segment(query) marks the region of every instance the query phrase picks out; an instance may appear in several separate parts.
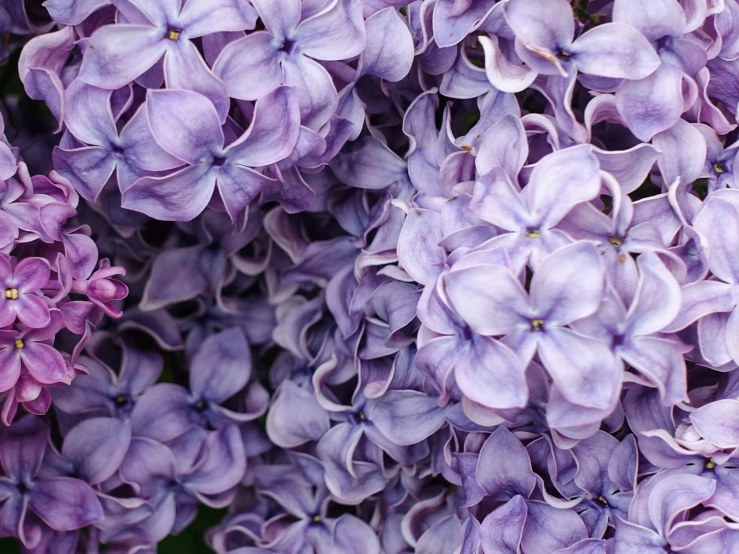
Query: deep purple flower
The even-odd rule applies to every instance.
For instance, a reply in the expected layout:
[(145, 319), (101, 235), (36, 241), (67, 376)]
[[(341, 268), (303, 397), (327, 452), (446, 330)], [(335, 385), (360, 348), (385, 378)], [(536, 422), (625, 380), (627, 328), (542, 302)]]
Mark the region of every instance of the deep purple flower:
[(50, 276), (50, 267), (48, 262), (41, 258), (27, 258), (19, 261), (13, 269), (10, 259), (4, 256), (0, 256), (0, 286), (4, 292), (0, 296), (0, 327), (6, 327), (10, 325), (17, 319), (25, 325), (32, 328), (42, 328), (48, 326), (51, 320), (49, 305), (38, 292), (48, 283)]
[(61, 354), (50, 344), (63, 325), (60, 312), (56, 310), (51, 313), (50, 324), (38, 329), (28, 328), (22, 331), (8, 330), (0, 331), (0, 367), (3, 375), (2, 384), (0, 390), (7, 390), (14, 385), (21, 373), (23, 367), (37, 382), (43, 384), (52, 384), (63, 380), (67, 375), (67, 366)]
[(84, 527), (103, 518), (102, 507), (91, 487), (82, 480), (66, 477), (43, 478), (38, 474), (49, 437), (49, 430), (43, 420), (33, 416), (27, 416), (3, 431), (0, 441), (0, 458), (6, 477), (0, 478), (0, 496), (4, 501), (2, 509), (2, 536), (18, 537), (25, 547), (31, 549), (38, 545), (41, 540), (42, 529), (36, 517), (52, 529), (58, 531), (70, 531)]

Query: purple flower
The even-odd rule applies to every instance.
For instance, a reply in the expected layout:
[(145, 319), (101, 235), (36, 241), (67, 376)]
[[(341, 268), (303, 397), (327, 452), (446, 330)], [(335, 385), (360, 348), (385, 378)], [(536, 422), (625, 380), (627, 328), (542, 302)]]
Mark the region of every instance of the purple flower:
[(504, 7), (505, 18), (516, 36), (516, 52), (528, 66), (541, 74), (567, 76), (571, 67), (583, 73), (604, 77), (634, 80), (642, 79), (653, 73), (660, 66), (659, 58), (647, 39), (634, 27), (621, 23), (612, 23), (600, 25), (584, 33), (574, 40), (575, 24), (570, 4), (564, 0), (510, 0)]
[(642, 140), (648, 140), (657, 133), (673, 126), (685, 109), (683, 95), (683, 83), (692, 81), (692, 76), (705, 65), (708, 56), (702, 47), (683, 35), (689, 30), (687, 18), (682, 6), (669, 0), (659, 0), (651, 4), (647, 11), (637, 0), (616, 0), (613, 9), (613, 22), (629, 24), (639, 30), (655, 47), (662, 62), (653, 73), (640, 80), (624, 81), (616, 92), (616, 100), (619, 112), (635, 135)]
[(74, 137), (84, 144), (80, 147), (57, 147), (54, 152), (54, 162), (56, 170), (70, 181), (80, 195), (92, 202), (96, 199), (114, 172), (120, 190), (125, 191), (141, 176), (147, 173), (174, 169), (183, 165), (183, 161), (168, 154), (154, 140), (149, 129), (144, 108), (139, 109), (119, 133), (110, 106), (112, 91), (95, 88), (77, 79), (67, 89), (65, 99), (65, 124)]
[(67, 375), (67, 366), (61, 354), (50, 344), (63, 325), (60, 311), (51, 312), (50, 322), (47, 326), (37, 329), (29, 328), (22, 331), (6, 330), (0, 332), (0, 368), (2, 368), (2, 383), (0, 387), (1, 392), (7, 390), (14, 385), (21, 373), (22, 368), (28, 371), (37, 382), (43, 384), (53, 384), (62, 381)]
[[(544, 259), (532, 278), (529, 294), (525, 291), (513, 273), (505, 267), (496, 265), (476, 265), (452, 270), (443, 277), (443, 285), (452, 307), (474, 332), (487, 337), (503, 336), (502, 341), (516, 353), (526, 366), (537, 352), (557, 388), (569, 401), (587, 407), (602, 409), (614, 406), (620, 392), (621, 374), (608, 343), (586, 336), (567, 327), (570, 323), (593, 314), (600, 305), (604, 292), (604, 274), (600, 256), (591, 244), (578, 242), (559, 249)], [(474, 400), (484, 404), (487, 392), (479, 388), (481, 380), (471, 373), (469, 384), (462, 389)], [(509, 374), (511, 370), (505, 369), (502, 374)]]
[(143, 352), (131, 346), (124, 341), (122, 347), (120, 369), (114, 371), (98, 360), (88, 357), (81, 357), (80, 361), (87, 369), (87, 373), (76, 377), (69, 387), (58, 387), (53, 389), (54, 406), (66, 414), (84, 414), (90, 417), (109, 417), (128, 418), (137, 400), (158, 378), (162, 371), (163, 361), (159, 354)]
[[(510, 116), (505, 119), (482, 141), (476, 164), (481, 177), (476, 183), (470, 210), (473, 215), (506, 231), (486, 243), (488, 249), (501, 248), (505, 250), (514, 271), (518, 271), (529, 260), (534, 270), (546, 255), (571, 242), (570, 236), (555, 227), (576, 205), (593, 199), (600, 189), (599, 163), (589, 146), (579, 146), (553, 153), (539, 161), (532, 172), (527, 185), (520, 193), (514, 180), (526, 157), (526, 140), (522, 125)], [(515, 157), (508, 156), (513, 144), (517, 148)], [(503, 159), (506, 163), (502, 168), (498, 165)]]
[(317, 130), (335, 113), (338, 103), (338, 95), (329, 73), (318, 61), (347, 60), (357, 55), (364, 49), (366, 37), (361, 5), (358, 0), (334, 0), (322, 4), (306, 5), (297, 0), (254, 0), (253, 3), (266, 30), (252, 33), (226, 46), (213, 66), (214, 73), (225, 83), (229, 96), (245, 100), (257, 100), (279, 85), (285, 84), (294, 87), (300, 108), (300, 118), (304, 126)]
[(26, 258), (18, 262), (14, 269), (11, 265), (11, 260), (4, 256), (0, 256), (0, 286), (4, 292), (0, 296), (0, 327), (6, 327), (10, 325), (17, 319), (25, 325), (31, 328), (42, 328), (47, 326), (51, 321), (49, 305), (38, 292), (48, 283), (50, 276), (50, 265), (44, 258)]
[[(292, 152), (298, 137), (299, 115), (294, 93), (289, 87), (279, 87), (257, 101), (252, 122), (248, 130), (237, 140), (227, 146), (216, 111), (208, 99), (194, 92), (182, 90), (150, 91), (147, 100), (147, 113), (154, 138), (166, 151), (189, 164), (186, 168), (165, 177), (143, 177), (123, 193), (123, 206), (163, 220), (189, 221), (202, 212), (210, 201), (216, 187), (230, 217), (235, 222), (244, 220), (246, 209), (262, 192), (274, 187), (276, 182), (253, 169), (280, 161)], [(181, 113), (188, 113), (189, 117), (182, 119)]]
[(1, 536), (17, 536), (26, 548), (33, 549), (41, 540), (42, 528), (39, 524), (39, 520), (55, 531), (70, 531), (81, 528), (101, 519), (103, 515), (102, 507), (91, 487), (82, 480), (65, 477), (43, 478), (38, 474), (49, 437), (49, 430), (43, 420), (33, 416), (27, 416), (5, 430), (0, 438), (0, 458), (6, 477), (0, 477), (0, 496), (3, 500)]
[(243, 413), (232, 411), (220, 405), (243, 389), (251, 377), (252, 365), (249, 345), (240, 329), (233, 328), (211, 336), (203, 342), (192, 359), (190, 373), (190, 391), (174, 384), (162, 383), (151, 388), (141, 397), (131, 415), (134, 432), (137, 436), (143, 436), (162, 441), (175, 439), (194, 426), (219, 429), (232, 423), (248, 422), (263, 414), (267, 404), (266, 391), (258, 384), (253, 384), (246, 393), (247, 412)]
[(208, 97), (217, 109), (219, 121), (225, 120), (228, 105), (223, 84), (210, 72), (192, 40), (214, 32), (237, 31), (252, 28), (254, 23), (249, 9), (241, 9), (234, 0), (203, 1), (157, 0), (150, 2), (135, 0), (120, 5), (121, 13), (129, 23), (104, 26), (94, 33), (84, 57), (80, 71), (80, 78), (91, 85), (106, 89), (119, 89), (143, 74), (163, 58), (164, 74), (168, 87), (196, 91)]

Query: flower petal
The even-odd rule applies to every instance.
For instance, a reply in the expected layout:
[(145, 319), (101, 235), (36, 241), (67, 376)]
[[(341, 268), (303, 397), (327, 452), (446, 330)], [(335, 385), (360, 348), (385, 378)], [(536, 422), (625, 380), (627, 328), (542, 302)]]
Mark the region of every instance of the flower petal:
[(457, 351), (458, 357), (454, 365), (454, 377), (459, 388), (467, 398), (489, 408), (500, 409), (523, 408), (528, 400), (528, 389), (526, 384), (522, 362), (511, 349), (498, 341), (488, 337), (477, 337), (461, 352)]
[(225, 83), (228, 95), (234, 98), (245, 100), (257, 100), (281, 84), (283, 77), (277, 48), (273, 44), (273, 37), (267, 32), (258, 31), (228, 44), (222, 51), (213, 65), (213, 73)]
[(595, 408), (604, 408), (615, 405), (621, 386), (621, 368), (615, 359), (608, 345), (598, 340), (577, 333), (565, 328), (547, 329), (539, 339), (538, 352), (543, 364), (566, 399), (578, 405)]
[(204, 159), (208, 159), (223, 146), (224, 137), (216, 109), (206, 96), (190, 90), (158, 90), (147, 92), (147, 115), (154, 138), (163, 149), (174, 156), (194, 166)]
[(162, 34), (158, 28), (150, 26), (121, 24), (122, 25), (105, 25), (99, 29), (90, 37), (87, 50), (80, 69), (79, 78), (89, 84), (100, 88), (114, 90), (125, 86), (147, 71), (164, 55), (166, 48)]
[(67, 366), (59, 351), (45, 343), (27, 341), (25, 345), (20, 351), (20, 357), (24, 365), (36, 380), (44, 384), (53, 384), (61, 381), (67, 376)]
[(305, 55), (318, 60), (341, 60), (348, 59), (360, 54), (365, 47), (366, 39), (365, 24), (362, 12), (361, 2), (357, 0), (332, 0), (331, 8), (305, 20), (298, 26), (294, 38)]
[(29, 496), (29, 507), (51, 528), (58, 531), (70, 531), (84, 527), (94, 522), (99, 521), (104, 517), (103, 510), (95, 492), (88, 484), (81, 480), (61, 477), (36, 482)]
[(656, 134), (673, 126), (678, 120), (683, 111), (682, 80), (682, 71), (678, 67), (664, 62), (656, 71), (646, 78), (636, 81), (624, 80), (616, 92), (616, 103), (620, 114), (627, 123), (629, 128), (636, 137), (643, 141), (648, 141)]
[(230, 145), (227, 151), (227, 155), (233, 163), (250, 167), (257, 167), (269, 165), (285, 159), (292, 153), (299, 136), (300, 120), (298, 101), (294, 90), (289, 87), (278, 87), (256, 101), (253, 118), (250, 127), (240, 139)]
[(62, 455), (75, 464), (80, 476), (93, 485), (101, 483), (112, 476), (119, 468), (128, 450), (131, 438), (131, 428), (129, 423), (115, 418), (91, 418), (81, 422), (71, 429), (65, 438), (62, 450)]
[(571, 50), (579, 71), (583, 73), (604, 77), (637, 80), (646, 77), (655, 71), (661, 65), (661, 60), (648, 40), (632, 26), (620, 23), (608, 23), (594, 28), (581, 35), (572, 45)]
[(554, 325), (564, 325), (592, 314), (599, 306), (604, 294), (605, 272), (601, 257), (590, 242), (580, 241), (558, 249), (544, 259), (531, 281), (530, 292), (531, 300), (537, 316), (543, 317), (546, 323)]
[(449, 272), (442, 277), (442, 283), (453, 309), (478, 333), (482, 335), (493, 336), (507, 334), (520, 327), (529, 323), (527, 318), (531, 313), (526, 292), (511, 271), (505, 267), (494, 265), (478, 265), (471, 267)]
[(216, 174), (205, 165), (189, 166), (166, 177), (145, 177), (139, 180), (123, 193), (122, 207), (146, 214), (156, 219), (167, 221), (190, 221), (203, 212), (211, 199), (216, 183)]
[(212, 335), (205, 339), (193, 357), (190, 366), (190, 390), (196, 396), (216, 403), (220, 403), (234, 395), (244, 387), (248, 381), (252, 370), (251, 351), (242, 331), (238, 328), (232, 328)]

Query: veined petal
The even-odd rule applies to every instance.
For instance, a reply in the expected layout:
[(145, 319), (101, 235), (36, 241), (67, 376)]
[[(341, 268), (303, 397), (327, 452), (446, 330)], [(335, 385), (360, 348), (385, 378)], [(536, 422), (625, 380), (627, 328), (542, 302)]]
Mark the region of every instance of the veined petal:
[(198, 165), (185, 168), (170, 175), (161, 178), (147, 177), (140, 179), (124, 192), (122, 204), (124, 208), (135, 210), (160, 220), (171, 221), (191, 221), (205, 209), (212, 196), (216, 183), (216, 174), (204, 165)]
[(155, 140), (164, 150), (176, 157), (192, 165), (198, 164), (205, 160), (209, 160), (218, 149), (223, 148), (224, 136), (221, 127), (219, 117), (213, 104), (203, 95), (190, 90), (157, 90), (147, 92), (147, 117)]
[(351, 58), (361, 53), (366, 43), (365, 23), (363, 18), (361, 2), (357, 0), (332, 0), (330, 9), (325, 10), (312, 17), (301, 22), (296, 31), (294, 39), (306, 56), (320, 60), (342, 60)]
[(442, 283), (453, 309), (480, 335), (494, 336), (507, 334), (520, 327), (530, 325), (529, 318), (532, 313), (526, 292), (513, 274), (505, 267), (494, 265), (479, 265), (447, 273), (442, 278)]
[(255, 107), (254, 115), (250, 126), (241, 138), (229, 146), (226, 153), (232, 163), (252, 167), (261, 167), (280, 161), (288, 157), (292, 152), (298, 139), (300, 128), (300, 117), (298, 99), (295, 91), (289, 87), (278, 87), (257, 101)]
[(559, 222), (575, 205), (595, 198), (601, 190), (601, 179), (599, 173), (599, 162), (589, 145), (579, 145), (552, 153), (541, 159), (535, 166), (528, 183), (522, 193), (531, 214), (545, 226), (550, 227)]
[(160, 29), (151, 26), (122, 24), (103, 26), (92, 35), (80, 69), (79, 77), (88, 84), (105, 89), (118, 89), (130, 83), (149, 69), (163, 56), (166, 50), (165, 40)]
[(621, 368), (607, 345), (600, 341), (564, 328), (547, 329), (539, 339), (538, 352), (543, 364), (566, 399), (578, 405), (595, 408), (604, 408), (615, 405), (621, 388)]
[(228, 95), (234, 98), (245, 100), (256, 100), (282, 83), (283, 75), (279, 62), (278, 50), (273, 44), (273, 38), (268, 32), (258, 31), (228, 44), (221, 52), (213, 66), (213, 73), (225, 83)]
[(684, 110), (682, 91), (682, 71), (678, 67), (664, 62), (655, 72), (643, 79), (636, 81), (626, 80), (621, 84), (616, 92), (616, 103), (620, 114), (625, 120), (633, 134), (642, 141), (649, 141), (656, 133), (669, 129), (677, 122)]
[(467, 347), (459, 353), (454, 366), (454, 376), (458, 387), (467, 398), (488, 408), (499, 409), (521, 408), (525, 406), (528, 400), (528, 387), (525, 380), (523, 363), (512, 350), (500, 342), (488, 337), (475, 337)]
[(604, 267), (599, 254), (591, 243), (581, 241), (557, 249), (545, 259), (532, 278), (530, 290), (531, 301), (537, 316), (541, 316), (547, 324), (564, 325), (592, 314), (599, 306), (604, 294)]
[(618, 23), (608, 23), (594, 28), (580, 36), (570, 47), (578, 68), (580, 72), (603, 77), (637, 80), (646, 77), (655, 71), (661, 65), (661, 60), (650, 43), (640, 32), (630, 25)]

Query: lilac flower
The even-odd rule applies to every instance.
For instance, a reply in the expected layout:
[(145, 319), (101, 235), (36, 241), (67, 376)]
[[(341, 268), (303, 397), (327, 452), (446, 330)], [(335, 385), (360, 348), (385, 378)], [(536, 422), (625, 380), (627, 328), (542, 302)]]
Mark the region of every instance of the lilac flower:
[(600, 308), (594, 315), (575, 323), (574, 327), (587, 335), (599, 337), (605, 341), (611, 341), (616, 355), (646, 376), (658, 389), (665, 404), (675, 404), (688, 400), (686, 392), (687, 387), (685, 362), (682, 355), (686, 347), (673, 336), (659, 333), (678, 315), (681, 302), (680, 288), (676, 280), (654, 253), (645, 253), (638, 257), (639, 278), (634, 298), (627, 311), (618, 297), (607, 296)]
[(601, 431), (591, 437), (578, 443), (572, 450), (579, 467), (573, 481), (586, 492), (586, 499), (575, 507), (588, 528), (590, 536), (600, 538), (605, 534), (607, 526), (616, 526), (618, 519), (627, 517), (636, 482), (638, 465), (637, 446), (633, 436), (628, 436), (620, 442), (609, 434)]
[(130, 83), (143, 74), (163, 58), (164, 74), (168, 87), (196, 91), (208, 97), (216, 108), (220, 122), (225, 119), (228, 105), (223, 84), (212, 74), (191, 40), (214, 32), (237, 31), (253, 28), (254, 23), (249, 10), (240, 8), (234, 0), (219, 0), (216, 4), (200, 0), (183, 2), (177, 0), (148, 2), (134, 0), (120, 6), (121, 12), (129, 23), (104, 26), (94, 33), (84, 57), (80, 71), (80, 78), (91, 85), (106, 89), (118, 89)]
[[(511, 118), (506, 118), (493, 128), (481, 144), (476, 164), (482, 177), (477, 181), (470, 210), (473, 215), (507, 231), (487, 242), (485, 246), (490, 249), (503, 248), (510, 259), (511, 266), (517, 272), (529, 259), (534, 270), (545, 256), (572, 241), (568, 235), (554, 227), (578, 204), (593, 199), (600, 189), (599, 163), (589, 146), (579, 146), (553, 153), (543, 159), (535, 166), (526, 187), (519, 193), (514, 179), (526, 156), (526, 139), (520, 123)], [(516, 158), (504, 157), (514, 143), (518, 149)], [(504, 169), (497, 169), (496, 161), (506, 159)], [(496, 159), (493, 152), (500, 152), (500, 157)]]
[(226, 46), (213, 66), (214, 73), (225, 83), (229, 96), (245, 100), (258, 100), (280, 84), (294, 86), (300, 108), (300, 118), (304, 126), (317, 130), (335, 113), (338, 103), (338, 95), (329, 73), (319, 62), (350, 59), (359, 54), (365, 46), (365, 28), (361, 10), (361, 3), (356, 0), (337, 0), (313, 5), (303, 4), (298, 0), (255, 0), (253, 3), (266, 29), (252, 33)]
[(27, 416), (5, 430), (0, 441), (0, 461), (7, 477), (0, 478), (1, 497), (4, 501), (2, 511), (3, 517), (2, 536), (17, 536), (25, 547), (31, 549), (37, 546), (41, 540), (42, 529), (39, 524), (39, 520), (56, 531), (70, 531), (81, 528), (101, 519), (103, 515), (102, 508), (92, 488), (82, 480), (65, 477), (43, 478), (38, 474), (50, 432), (44, 421), (32, 416)]
[(79, 359), (87, 369), (87, 374), (76, 377), (69, 387), (59, 387), (53, 389), (54, 406), (63, 412), (70, 414), (84, 414), (90, 417), (109, 417), (128, 418), (137, 400), (157, 379), (162, 371), (163, 361), (159, 354), (142, 352), (123, 341), (121, 356), (121, 368), (115, 372), (98, 360), (88, 357), (83, 357)]
[(0, 366), (3, 374), (2, 383), (0, 390), (5, 391), (12, 387), (19, 378), (22, 367), (29, 372), (33, 379), (42, 384), (52, 384), (62, 381), (67, 375), (67, 366), (60, 353), (49, 344), (62, 326), (61, 315), (56, 309), (51, 315), (49, 324), (37, 329), (29, 328), (22, 331), (8, 330), (0, 331)]
[[(600, 257), (592, 246), (583, 241), (560, 248), (546, 257), (534, 274), (528, 295), (512, 272), (503, 266), (491, 265), (475, 265), (451, 271), (443, 277), (443, 286), (453, 308), (476, 334), (492, 337), (503, 335), (503, 342), (516, 352), (525, 365), (538, 353), (544, 365), (560, 392), (570, 401), (584, 406), (603, 409), (614, 405), (620, 392), (621, 374), (608, 343), (587, 336), (567, 328), (568, 324), (594, 313), (604, 296), (604, 274)], [(469, 391), (478, 402), (484, 402), (485, 395), (479, 388), (479, 380), (472, 380)], [(491, 282), (497, 283), (493, 289), (487, 284)]]
[(134, 432), (137, 436), (143, 436), (162, 441), (167, 441), (178, 437), (194, 426), (219, 429), (232, 423), (247, 422), (259, 417), (266, 408), (266, 391), (257, 384), (253, 384), (247, 392), (246, 399), (248, 411), (244, 413), (235, 412), (219, 405), (244, 388), (251, 376), (251, 354), (243, 333), (238, 329), (228, 329), (205, 340), (192, 358), (190, 374), (190, 391), (173, 384), (161, 383), (151, 388), (141, 397), (131, 415)]
[[(275, 181), (251, 168), (269, 165), (285, 158), (291, 153), (298, 137), (299, 116), (293, 90), (281, 86), (261, 98), (255, 107), (253, 120), (249, 128), (239, 139), (227, 146), (216, 112), (207, 98), (194, 92), (182, 90), (150, 91), (147, 100), (147, 113), (154, 138), (166, 151), (187, 162), (189, 166), (166, 177), (144, 177), (125, 191), (123, 197), (123, 206), (163, 220), (189, 221), (202, 212), (210, 200), (216, 187), (229, 215), (234, 222), (243, 220), (246, 208), (264, 191), (275, 186)], [(183, 112), (190, 115), (185, 120), (180, 117)]]
[(48, 262), (41, 258), (27, 258), (18, 262), (14, 269), (11, 265), (11, 260), (4, 256), (0, 256), (0, 285), (4, 291), (0, 299), (0, 327), (7, 327), (17, 319), (30, 328), (42, 328), (47, 326), (51, 321), (49, 306), (42, 295), (36, 294), (48, 283), (50, 276), (50, 268)]
[(154, 141), (148, 126), (144, 109), (139, 109), (119, 133), (110, 107), (112, 91), (99, 89), (88, 85), (78, 79), (73, 82), (66, 91), (66, 107), (64, 120), (69, 130), (76, 138), (84, 143), (83, 147), (75, 148), (57, 147), (54, 152), (54, 164), (60, 174), (69, 179), (79, 194), (92, 202), (96, 199), (114, 172), (121, 191), (126, 191), (143, 173), (170, 170), (183, 165), (182, 161), (168, 154)]
[(495, 507), (480, 523), (479, 538), (483, 551), (515, 551), (522, 548), (524, 552), (552, 552), (567, 548), (580, 541), (587, 539), (587, 531), (583, 522), (574, 510), (557, 508), (543, 501), (530, 498), (537, 485), (537, 477), (533, 472), (527, 450), (510, 431), (500, 426), (484, 443), (478, 454), (461, 454), (459, 461), (470, 469), (471, 474), (464, 480), (465, 504), (474, 505), (488, 497)]
[(235, 426), (227, 426), (204, 437), (198, 436), (196, 441), (184, 440), (170, 448), (151, 439), (145, 438), (134, 438), (121, 466), (120, 473), (122, 480), (134, 486), (137, 493), (148, 500), (156, 509), (155, 515), (166, 528), (164, 535), (170, 530), (179, 533), (196, 515), (198, 502), (202, 501), (214, 507), (227, 505), (231, 499), (231, 492), (242, 478), (246, 468), (246, 457), (241, 438)]
[[(355, 516), (347, 514), (336, 519), (328, 516), (328, 508), (331, 498), (323, 482), (320, 465), (312, 469), (312, 475), (303, 475), (293, 467), (281, 465), (273, 465), (263, 469), (257, 479), (257, 487), (260, 493), (272, 499), (282, 507), (284, 512), (265, 521), (261, 529), (262, 545), (266, 548), (288, 554), (302, 552), (319, 554), (332, 552), (338, 547), (349, 548), (358, 553), (376, 553), (380, 552), (377, 536), (370, 526)], [(315, 460), (307, 460), (302, 463), (310, 466), (317, 465)]]
[(637, 80), (649, 77), (659, 66), (659, 58), (647, 39), (634, 27), (624, 24), (630, 22), (602, 24), (588, 31), (573, 41), (575, 23), (569, 3), (563, 0), (510, 0), (504, 7), (505, 18), (516, 36), (516, 52), (528, 66), (541, 74), (567, 77), (572, 67), (580, 72), (603, 77)]
[(624, 81), (616, 92), (616, 100), (619, 112), (633, 133), (642, 140), (649, 140), (654, 134), (672, 127), (684, 111), (683, 82), (692, 80), (692, 76), (705, 65), (707, 58), (705, 51), (696, 43), (682, 36), (689, 30), (687, 18), (682, 6), (668, 0), (660, 0), (650, 5), (648, 10), (643, 10), (641, 4), (633, 0), (616, 0), (613, 10), (613, 22), (625, 23), (637, 28), (655, 47), (662, 62), (654, 72), (640, 80)]
[(678, 532), (682, 522), (681, 514), (697, 505), (712, 494), (714, 486), (710, 480), (694, 475), (669, 475), (663, 474), (651, 478), (638, 488), (630, 511), (628, 520), (619, 522), (616, 528), (616, 541), (623, 545), (622, 549), (625, 553), (650, 551), (657, 552), (671, 552), (671, 535)]
[(727, 230), (726, 226), (734, 224), (737, 211), (736, 203), (738, 199), (734, 189), (723, 189), (712, 194), (706, 201), (694, 222), (694, 228), (706, 238), (711, 247), (708, 253), (708, 264), (716, 280), (704, 280), (689, 284), (682, 288), (683, 300), (680, 312), (675, 319), (668, 327), (673, 330), (682, 329), (697, 320), (698, 344), (703, 358), (713, 366), (719, 367), (739, 358), (733, 343), (728, 337), (733, 336), (736, 317), (735, 301), (730, 291), (739, 277), (739, 267), (730, 246), (725, 241)]

